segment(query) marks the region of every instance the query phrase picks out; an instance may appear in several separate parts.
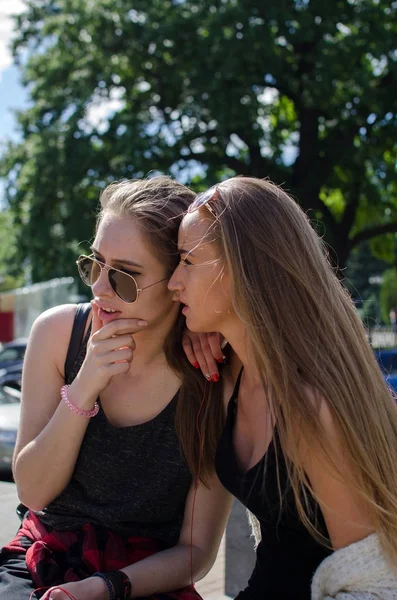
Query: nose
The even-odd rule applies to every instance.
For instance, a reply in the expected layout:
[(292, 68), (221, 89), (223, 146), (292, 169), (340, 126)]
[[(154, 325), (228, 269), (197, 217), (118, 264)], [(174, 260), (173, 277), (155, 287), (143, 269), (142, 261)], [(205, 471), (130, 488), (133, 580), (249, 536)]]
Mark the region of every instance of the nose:
[(106, 267), (102, 267), (99, 274), (98, 278), (92, 286), (92, 292), (94, 297), (111, 296), (115, 293), (114, 292), (110, 284), (108, 275), (108, 271)]
[(168, 289), (173, 292), (177, 291), (180, 292), (183, 288), (184, 287), (181, 281), (179, 274), (180, 273), (179, 264), (174, 271), (171, 277), (168, 282)]

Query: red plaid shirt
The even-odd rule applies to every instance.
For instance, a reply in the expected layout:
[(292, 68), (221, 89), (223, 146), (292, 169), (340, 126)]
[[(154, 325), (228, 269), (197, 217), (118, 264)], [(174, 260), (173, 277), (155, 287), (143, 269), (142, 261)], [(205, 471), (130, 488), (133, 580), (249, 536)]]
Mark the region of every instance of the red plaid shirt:
[[(71, 532), (63, 532), (44, 525), (34, 513), (29, 513), (27, 517), (23, 520), (22, 525), (16, 536), (2, 551), (16, 553), (25, 555), (26, 563), (36, 588), (45, 588), (84, 579), (98, 571), (117, 570), (139, 561), (166, 548), (166, 544), (151, 539), (132, 536), (126, 539), (98, 526), (86, 524), (79, 530)], [(202, 600), (200, 596), (192, 585), (173, 592), (152, 595), (152, 600)]]

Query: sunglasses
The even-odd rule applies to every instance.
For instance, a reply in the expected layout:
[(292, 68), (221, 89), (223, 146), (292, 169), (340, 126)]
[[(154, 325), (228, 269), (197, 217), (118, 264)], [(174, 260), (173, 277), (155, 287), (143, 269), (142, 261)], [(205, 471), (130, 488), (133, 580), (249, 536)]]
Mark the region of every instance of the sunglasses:
[(214, 218), (218, 218), (215, 211), (212, 206), (211, 208), (210, 202), (219, 198), (221, 194), (219, 188), (216, 186), (210, 188), (206, 191), (197, 195), (196, 199), (194, 201), (188, 208), (188, 213), (194, 212), (194, 211), (203, 206), (205, 206), (211, 213)]
[(125, 303), (134, 303), (138, 298), (140, 292), (168, 279), (167, 277), (140, 289), (135, 279), (132, 275), (118, 269), (105, 264), (98, 260), (93, 256), (80, 255), (76, 262), (79, 274), (83, 282), (90, 287), (94, 285), (100, 276), (103, 269), (107, 270), (108, 280), (110, 285), (117, 296)]

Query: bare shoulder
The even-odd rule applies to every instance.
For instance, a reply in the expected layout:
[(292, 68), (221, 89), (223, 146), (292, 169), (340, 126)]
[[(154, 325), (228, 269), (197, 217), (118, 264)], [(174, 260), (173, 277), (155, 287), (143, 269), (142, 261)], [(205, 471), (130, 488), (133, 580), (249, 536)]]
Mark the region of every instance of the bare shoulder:
[(66, 304), (51, 308), (40, 314), (34, 323), (30, 334), (27, 353), (27, 360), (34, 350), (35, 357), (45, 355), (53, 360), (63, 375), (63, 366), (71, 334), (77, 306), (74, 304)]
[(349, 455), (348, 447), (344, 441), (342, 432), (332, 411), (326, 399), (307, 388), (307, 396), (313, 405), (320, 427), (321, 439), (300, 439), (299, 452), (302, 465), (308, 477), (325, 519), (332, 544), (335, 549), (346, 546), (361, 539), (374, 531), (374, 524), (369, 506), (361, 492), (357, 475), (354, 467), (355, 457)]
[(76, 304), (63, 304), (51, 308), (40, 314), (34, 323), (34, 328), (39, 328), (44, 330), (49, 327), (56, 326), (60, 328), (68, 328), (73, 322), (77, 306)]
[(332, 463), (340, 466), (339, 459), (343, 454), (344, 463), (346, 458), (342, 435), (328, 402), (325, 397), (308, 386), (304, 386), (303, 390), (306, 397), (312, 406), (316, 421), (321, 432), (321, 439), (306, 439), (305, 436), (299, 435), (299, 445), (301, 457), (307, 460), (310, 458), (317, 457), (321, 460), (329, 462), (329, 458), (326, 455), (321, 440), (325, 441), (325, 446), (332, 452), (333, 458)]

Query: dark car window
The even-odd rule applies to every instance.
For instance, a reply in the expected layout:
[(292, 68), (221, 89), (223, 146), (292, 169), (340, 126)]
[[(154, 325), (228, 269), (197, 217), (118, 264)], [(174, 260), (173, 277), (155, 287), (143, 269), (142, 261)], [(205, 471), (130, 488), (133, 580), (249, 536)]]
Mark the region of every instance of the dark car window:
[(393, 350), (381, 350), (375, 354), (382, 371), (388, 374), (397, 371), (397, 351)]
[(25, 348), (19, 347), (11, 347), (13, 348), (8, 348), (0, 352), (0, 362), (6, 362), (10, 361), (22, 360), (24, 356), (25, 350)]

